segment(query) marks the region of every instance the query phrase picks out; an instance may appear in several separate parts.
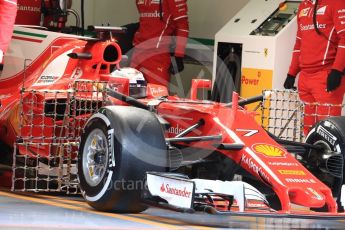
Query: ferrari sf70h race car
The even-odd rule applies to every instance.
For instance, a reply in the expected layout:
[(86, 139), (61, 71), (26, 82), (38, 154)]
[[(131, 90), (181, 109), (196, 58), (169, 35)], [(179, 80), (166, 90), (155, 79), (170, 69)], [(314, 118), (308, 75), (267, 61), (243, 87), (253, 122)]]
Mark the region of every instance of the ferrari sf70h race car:
[[(287, 215), (333, 217), (344, 218), (341, 194), (343, 185), (345, 142), (345, 117), (333, 117), (323, 120), (315, 125), (303, 143), (280, 139), (260, 126), (254, 118), (256, 113), (246, 110), (246, 105), (267, 98), (268, 94), (241, 100), (235, 92), (230, 103), (198, 99), (198, 89), (211, 89), (211, 81), (202, 79), (193, 79), (190, 99), (169, 95), (165, 87), (148, 83), (137, 70), (119, 67), (122, 55), (119, 45), (114, 41), (112, 34), (123, 32), (122, 28), (92, 27), (99, 37), (90, 38), (20, 27), (16, 26), (10, 50), (5, 58), (5, 67), (1, 76), (0, 140), (3, 147), (1, 151), (2, 162), (10, 162), (14, 164), (12, 187), (27, 190), (33, 180), (37, 184), (50, 182), (60, 184), (56, 189), (61, 189), (77, 173), (77, 182), (85, 201), (97, 210), (132, 213), (144, 211), (150, 205), (184, 212), (205, 211), (211, 213)], [(42, 165), (60, 166), (62, 170), (53, 175), (53, 171), (44, 172)], [(54, 181), (55, 177), (64, 179)], [(33, 173), (26, 170), (31, 167)]]

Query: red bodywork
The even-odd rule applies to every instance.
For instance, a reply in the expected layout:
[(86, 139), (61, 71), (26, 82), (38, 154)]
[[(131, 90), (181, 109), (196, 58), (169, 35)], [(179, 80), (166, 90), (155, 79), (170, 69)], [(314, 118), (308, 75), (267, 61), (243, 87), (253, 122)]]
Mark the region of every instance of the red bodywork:
[[(53, 37), (52, 41), (46, 44), (42, 52), (27, 64), (24, 62), (19, 64), (12, 60), (20, 59), (17, 57), (12, 58), (5, 57), (5, 75), (12, 70), (6, 72), (6, 68), (11, 69), (12, 67), (23, 66), (22, 70), (18, 71), (12, 76), (0, 77), (0, 93), (1, 97), (0, 120), (0, 141), (12, 147), (17, 137), (21, 137), (29, 135), (43, 137), (49, 142), (62, 131), (52, 125), (53, 124), (59, 126), (59, 121), (53, 121), (54, 117), (44, 117), (40, 116), (44, 113), (44, 101), (51, 100), (66, 99), (68, 96), (68, 90), (72, 90), (76, 81), (89, 81), (93, 82), (108, 81), (110, 72), (110, 65), (118, 65), (121, 60), (121, 50), (117, 43), (111, 40), (105, 41), (100, 41), (93, 39), (31, 29), (16, 27), (12, 41), (14, 48), (19, 44), (19, 50), (32, 46), (34, 51), (36, 43), (42, 43), (43, 46), (44, 41), (35, 40), (27, 37), (32, 34), (46, 38)], [(45, 71), (49, 68), (53, 67), (58, 69), (60, 67), (55, 65), (56, 59), (67, 59), (66, 64), (60, 76), (45, 75)], [(85, 93), (80, 92), (77, 96), (83, 99), (92, 99), (92, 84), (88, 84), (85, 88)], [(68, 53), (88, 53), (92, 55), (92, 59), (72, 59), (67, 56)], [(104, 60), (104, 53), (106, 49), (110, 49), (114, 51), (114, 57), (110, 60)], [(35, 154), (46, 155), (50, 154), (48, 149), (35, 150)], [(45, 77), (49, 77), (51, 82), (45, 83)], [(37, 143), (43, 140), (36, 140)], [(25, 89), (25, 93), (20, 92)], [(61, 92), (56, 95), (56, 91)], [(27, 123), (32, 121), (32, 125)], [(42, 126), (46, 126), (43, 131)], [(26, 37), (16, 35), (25, 35)], [(36, 93), (30, 93), (31, 90)], [(20, 115), (22, 110), (23, 116)]]
[[(248, 111), (237, 105), (238, 98), (234, 96), (232, 106), (216, 102), (196, 100), (196, 93), (199, 88), (208, 88), (211, 84), (206, 80), (193, 80), (191, 92), (191, 99), (182, 99), (175, 96), (168, 96), (161, 100), (155, 106), (158, 114), (168, 121), (171, 126), (166, 132), (166, 137), (174, 137), (187, 128), (202, 120), (206, 123), (186, 136), (221, 136), (220, 140), (194, 142), (190, 144), (179, 143), (183, 145), (211, 153), (217, 151), (232, 159), (262, 182), (271, 187), (278, 196), (282, 205), (281, 213), (301, 213), (293, 211), (292, 204), (301, 205), (307, 207), (322, 207), (326, 204), (329, 212), (317, 215), (345, 215), (337, 213), (337, 205), (332, 196), (331, 190), (307, 170), (298, 160), (272, 139), (260, 125), (255, 121), (253, 112)], [(33, 110), (35, 115), (41, 113), (43, 109), (39, 101), (51, 99), (48, 93), (41, 97), (37, 97), (33, 100), (31, 94), (24, 94), (22, 99), (20, 92), (22, 88), (36, 90), (67, 90), (73, 88), (75, 80), (102, 81), (109, 81), (109, 85), (116, 85), (119, 92), (128, 94), (128, 80), (111, 78), (110, 73), (110, 65), (119, 65), (121, 58), (121, 51), (118, 45), (113, 41), (98, 41), (76, 37), (67, 37), (61, 35), (46, 47), (42, 53), (26, 67), (26, 69), (11, 77), (0, 82), (1, 107), (0, 112), (0, 140), (9, 146), (13, 146), (17, 137), (30, 131), (23, 129), (19, 129), (20, 122), (18, 113), (20, 102), (29, 99), (34, 101), (31, 108), (23, 108), (25, 118), (26, 111)], [(75, 53), (88, 53), (92, 54), (92, 59), (74, 59), (70, 58), (62, 76), (57, 79), (53, 84), (43, 85), (35, 85), (47, 66), (67, 51)], [(149, 84), (147, 90), (148, 96), (142, 102), (147, 103), (167, 94), (167, 89), (161, 86)], [(54, 118), (46, 118), (42, 119), (39, 117), (33, 121), (38, 124), (46, 123), (48, 128), (43, 131), (47, 141), (62, 132), (49, 126)], [(230, 151), (217, 148), (220, 144), (235, 144), (244, 144), (244, 149)], [(104, 56), (105, 49), (110, 46), (118, 53), (116, 59), (106, 60)], [(32, 151), (43, 155), (48, 153), (49, 149), (36, 149)], [(85, 93), (81, 95), (84, 99), (93, 96)], [(113, 103), (125, 105), (125, 103), (112, 99)], [(32, 131), (32, 135), (43, 132), (39, 130)], [(20, 154), (31, 154), (20, 149)], [(75, 70), (79, 71), (83, 74), (76, 74)], [(312, 214), (312, 212), (305, 212), (302, 214)], [(59, 95), (63, 98), (63, 94)]]
[[(337, 213), (337, 206), (335, 200), (333, 199), (331, 190), (306, 169), (297, 159), (272, 139), (262, 127), (256, 123), (253, 113), (236, 106), (235, 102), (231, 108), (220, 103), (189, 101), (173, 100), (170, 102), (162, 102), (158, 107), (158, 113), (164, 118), (170, 122), (172, 128), (169, 129), (167, 135), (172, 138), (177, 135), (176, 131), (181, 132), (185, 129), (195, 124), (201, 119), (205, 120), (205, 125), (188, 136), (203, 136), (222, 135), (222, 141), (214, 141), (196, 142), (188, 146), (198, 149), (220, 152), (230, 158), (257, 178), (267, 185), (271, 186), (280, 199), (282, 206), (282, 212), (290, 213), (292, 210), (292, 204), (295, 204), (307, 207), (322, 207), (326, 204), (330, 212)], [(241, 150), (232, 151), (226, 150), (220, 150), (215, 147), (217, 143), (235, 144), (244, 144), (245, 147)]]

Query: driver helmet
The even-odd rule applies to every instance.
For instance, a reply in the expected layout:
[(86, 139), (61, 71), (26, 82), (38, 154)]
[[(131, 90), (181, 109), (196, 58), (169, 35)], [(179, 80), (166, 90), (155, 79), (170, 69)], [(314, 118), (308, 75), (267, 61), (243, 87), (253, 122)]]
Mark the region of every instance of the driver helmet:
[(114, 77), (126, 78), (129, 79), (129, 96), (133, 97), (134, 98), (142, 98), (146, 97), (147, 82), (146, 81), (142, 73), (142, 72), (130, 67), (127, 67), (123, 68), (117, 69), (110, 74)]

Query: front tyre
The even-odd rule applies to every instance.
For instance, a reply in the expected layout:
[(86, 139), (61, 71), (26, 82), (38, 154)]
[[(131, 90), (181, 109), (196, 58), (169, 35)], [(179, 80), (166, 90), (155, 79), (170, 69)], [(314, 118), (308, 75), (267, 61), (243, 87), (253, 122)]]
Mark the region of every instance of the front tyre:
[(81, 139), (78, 158), (78, 176), (81, 190), (84, 197), (88, 204), (94, 208), (101, 211), (108, 211), (126, 213), (135, 213), (144, 211), (147, 207), (140, 202), (141, 192), (144, 187), (144, 176), (147, 171), (164, 172), (167, 165), (167, 149), (163, 130), (158, 120), (153, 113), (133, 107), (115, 106), (110, 106), (103, 108), (89, 119), (84, 129)]
[(341, 188), (344, 183), (344, 166), (345, 144), (345, 117), (331, 117), (317, 123), (309, 133), (306, 139), (306, 143), (321, 147), (322, 150), (310, 149), (306, 156), (304, 158), (305, 166), (320, 180), (332, 189), (333, 196), (337, 198), (338, 207), (340, 207), (340, 196)]

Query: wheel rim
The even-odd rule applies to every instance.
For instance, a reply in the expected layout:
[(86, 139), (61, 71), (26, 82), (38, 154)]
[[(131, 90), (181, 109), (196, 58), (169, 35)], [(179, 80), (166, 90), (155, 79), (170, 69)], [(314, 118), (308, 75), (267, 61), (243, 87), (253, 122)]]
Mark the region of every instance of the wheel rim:
[[(333, 176), (332, 175), (324, 174), (324, 177), (321, 178), (320, 175), (316, 175), (314, 174), (316, 177), (328, 186), (333, 190), (333, 188), (335, 181)], [(323, 140), (318, 140), (313, 143), (313, 145), (321, 147), (325, 150), (333, 151), (331, 150), (333, 150), (329, 144), (328, 144)], [(316, 151), (311, 150), (309, 153), (309, 157), (310, 157), (315, 154), (320, 154)], [(317, 174), (319, 174), (318, 172)]]
[(82, 167), (86, 182), (91, 186), (97, 186), (102, 180), (105, 174), (107, 169), (108, 159), (108, 141), (106, 136), (101, 129), (94, 129), (88, 136), (85, 143), (83, 150)]
[(331, 152), (332, 148), (328, 145), (330, 144), (328, 144), (323, 140), (319, 140), (315, 142), (314, 141), (313, 145), (321, 147), (326, 150), (330, 150)]

